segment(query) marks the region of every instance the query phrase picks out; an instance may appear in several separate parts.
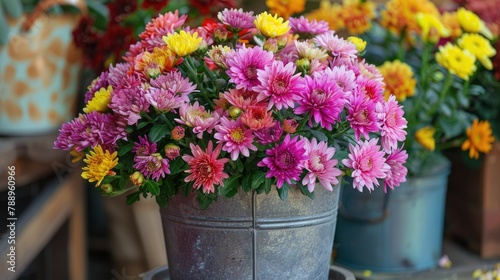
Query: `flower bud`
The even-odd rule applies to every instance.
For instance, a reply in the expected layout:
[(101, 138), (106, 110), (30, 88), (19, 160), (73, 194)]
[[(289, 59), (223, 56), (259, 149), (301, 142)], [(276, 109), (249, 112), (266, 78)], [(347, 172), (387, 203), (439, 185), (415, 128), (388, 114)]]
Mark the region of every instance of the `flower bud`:
[(174, 140), (178, 141), (184, 138), (185, 134), (185, 129), (181, 126), (176, 126), (171, 132), (171, 138)]
[(225, 42), (227, 40), (229, 33), (225, 27), (223, 26), (217, 26), (219, 27), (215, 28), (214, 33), (213, 32), (214, 41), (218, 44)]
[(109, 194), (112, 192), (113, 192), (113, 186), (110, 184), (103, 184), (102, 186), (101, 184), (101, 189), (104, 193)]
[(299, 124), (295, 119), (287, 119), (283, 121), (283, 128), (286, 133), (295, 133), (297, 128)]
[(179, 146), (172, 143), (169, 143), (164, 147), (165, 155), (168, 159), (173, 160), (180, 156), (180, 148)]
[(263, 46), (263, 49), (267, 51), (269, 51), (273, 53), (275, 53), (279, 50), (277, 40), (274, 38), (270, 38), (268, 39), (267, 39)]
[(358, 52), (358, 53), (362, 53), (365, 50), (366, 46), (366, 41), (358, 37), (352, 36), (348, 37), (347, 40), (353, 44), (356, 48)]
[(279, 50), (283, 49), (285, 47), (288, 42), (288, 35), (286, 34), (278, 37), (276, 37), (277, 41), (277, 43)]
[(233, 106), (231, 106), (228, 111), (230, 117), (234, 119), (235, 119), (240, 116), (242, 112), (240, 108)]
[(147, 76), (151, 79), (155, 79), (156, 78), (160, 75), (162, 71), (159, 65), (155, 63), (150, 63), (145, 67), (144, 71)]
[(144, 175), (143, 175), (138, 171), (136, 171), (129, 177), (132, 182), (135, 186), (141, 186), (144, 181)]
[(310, 68), (310, 61), (306, 58), (301, 58), (303, 59), (299, 59), (295, 62), (297, 67), (301, 70), (308, 72)]

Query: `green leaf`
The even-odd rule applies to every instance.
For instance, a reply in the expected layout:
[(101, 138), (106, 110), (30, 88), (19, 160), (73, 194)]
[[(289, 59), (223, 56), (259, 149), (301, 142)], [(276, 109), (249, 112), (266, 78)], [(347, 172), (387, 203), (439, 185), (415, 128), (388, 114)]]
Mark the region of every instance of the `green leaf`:
[(243, 191), (245, 192), (249, 192), (252, 188), (252, 175), (251, 173), (247, 173), (246, 176), (244, 176), (241, 183)]
[(290, 189), (289, 185), (286, 183), (284, 183), (281, 188), (277, 188), (278, 193), (281, 200), (285, 201), (286, 200), (288, 196), (288, 192)]
[(133, 189), (134, 189), (138, 188), (135, 186), (134, 186), (120, 190), (117, 190), (112, 192), (108, 194), (103, 194), (104, 196), (108, 196), (112, 197), (121, 195)]
[(229, 178), (224, 180), (224, 187), (220, 187), (219, 190), (219, 194), (224, 196), (228, 197), (228, 198), (233, 196), (237, 193), (239, 185), (239, 179), (238, 181), (239, 176), (233, 176)]
[(138, 130), (143, 128), (149, 124), (149, 122), (140, 122), (137, 126), (137, 128)]
[(168, 125), (166, 124), (157, 124), (152, 127), (148, 135), (149, 140), (152, 142), (157, 142), (163, 138), (167, 133), (169, 130)]
[(215, 193), (211, 193), (207, 194), (200, 192), (198, 192), (197, 196), (197, 200), (201, 209), (207, 209), (210, 204), (217, 200), (217, 194)]
[(140, 191), (136, 191), (138, 192), (135, 192), (127, 196), (126, 203), (127, 205), (131, 205), (136, 202), (140, 200), (140, 196), (141, 192)]
[(298, 184), (298, 186), (302, 194), (307, 196), (312, 199), (314, 199), (315, 195), (314, 196), (314, 192), (310, 192), (307, 187), (308, 186), (301, 185), (303, 184)]
[(265, 182), (266, 176), (265, 178), (266, 173), (261, 171), (256, 171), (253, 175), (252, 177), (251, 186), (252, 189), (256, 189), (260, 187), (261, 184)]
[(157, 182), (150, 180), (148, 180), (143, 183), (148, 191), (152, 194), (152, 195), (157, 196), (160, 194), (160, 188)]
[(319, 141), (326, 141), (324, 142), (328, 141), (328, 139), (326, 135), (322, 132), (317, 130), (311, 129), (309, 129), (309, 132)]
[(133, 142), (130, 142), (120, 147), (118, 155), (119, 158), (131, 151), (133, 147)]
[(179, 157), (172, 161), (170, 161), (170, 168), (169, 168), (171, 173), (169, 174), (173, 175), (177, 174), (183, 171), (186, 164), (186, 162)]
[(167, 206), (167, 199), (163, 196), (157, 196), (156, 199), (156, 201), (161, 208), (163, 208)]

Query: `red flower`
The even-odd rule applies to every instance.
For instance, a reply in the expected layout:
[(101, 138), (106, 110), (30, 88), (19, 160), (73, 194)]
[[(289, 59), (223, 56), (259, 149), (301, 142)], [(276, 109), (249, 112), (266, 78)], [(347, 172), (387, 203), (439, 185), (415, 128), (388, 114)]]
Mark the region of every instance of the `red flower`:
[(190, 5), (198, 9), (203, 15), (207, 15), (212, 13), (215, 14), (224, 8), (235, 8), (236, 6), (233, 0), (190, 0)]
[(156, 11), (160, 11), (169, 4), (169, 0), (144, 0), (143, 4), (142, 2), (142, 7), (145, 9), (152, 8)]

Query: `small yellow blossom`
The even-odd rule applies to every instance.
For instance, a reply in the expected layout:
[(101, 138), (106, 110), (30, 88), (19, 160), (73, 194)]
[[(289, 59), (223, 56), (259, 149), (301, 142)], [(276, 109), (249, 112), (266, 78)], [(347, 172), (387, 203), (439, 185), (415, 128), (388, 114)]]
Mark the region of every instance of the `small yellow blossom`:
[(358, 37), (352, 36), (351, 36), (347, 38), (348, 41), (354, 44), (359, 54), (365, 50), (367, 42), (362, 39)]
[(380, 72), (384, 78), (385, 87), (384, 96), (387, 101), (390, 95), (394, 95), (398, 101), (403, 102), (407, 97), (411, 97), (415, 94), (416, 82), (412, 68), (407, 64), (398, 60), (392, 61), (394, 62), (387, 61), (379, 67), (378, 66)]
[(287, 33), (290, 29), (289, 22), (280, 17), (276, 14), (273, 16), (267, 13), (268, 12), (264, 12), (256, 16), (254, 23), (257, 29), (266, 37), (273, 38), (281, 36)]
[(440, 38), (446, 38), (450, 36), (450, 32), (444, 25), (436, 15), (425, 13), (417, 13), (416, 18), (417, 22), (421, 29), (421, 34), (423, 42), (429, 42), (434, 43), (438, 42)]
[(178, 33), (173, 33), (166, 35), (168, 36), (163, 36), (163, 40), (171, 50), (179, 56), (183, 57), (188, 55), (196, 51), (199, 47), (203, 38), (199, 37), (197, 31), (192, 34), (183, 30)]
[(464, 80), (468, 80), (471, 75), (475, 72), (477, 68), (475, 64), (476, 60), (475, 56), (471, 52), (467, 50), (463, 50), (459, 47), (451, 43), (448, 43), (444, 46), (440, 46), (439, 50), (436, 54), (436, 60), (439, 64), (447, 69), (451, 73), (455, 75)]
[(134, 67), (137, 72), (144, 72), (147, 76), (151, 78), (151, 73), (154, 72), (159, 75), (163, 70), (170, 69), (174, 67), (177, 61), (177, 59), (174, 52), (166, 46), (161, 47), (163, 48), (155, 47), (152, 52), (145, 51), (142, 55), (141, 58), (137, 60)]
[(84, 153), (80, 151), (78, 151), (73, 148), (70, 151), (70, 155), (74, 157), (73, 158), (71, 161), (72, 163), (76, 163), (83, 159), (84, 155)]
[(284, 18), (287, 18), (296, 13), (302, 13), (304, 10), (306, 1), (304, 0), (266, 0), (266, 5), (269, 9), (269, 13), (276, 14)]
[(492, 148), (492, 143), (496, 140), (492, 135), (491, 124), (487, 121), (479, 121), (475, 119), (472, 124), (471, 127), (467, 128), (466, 133), (468, 138), (464, 141), (461, 147), (462, 151), (469, 150), (469, 154), (470, 158), (479, 159), (479, 153), (486, 153), (490, 152)]
[(476, 33), (480, 33), (489, 39), (493, 39), (493, 35), (492, 33), (481, 19), (473, 12), (462, 7), (457, 10), (457, 18), (461, 27), (462, 27), (464, 31), (469, 32)]
[(321, 0), (320, 3), (319, 8), (312, 11), (306, 14), (306, 18), (310, 20), (314, 20), (318, 21), (322, 20), (328, 23), (331, 30), (339, 30), (345, 27), (344, 22), (339, 19), (342, 13), (342, 7), (337, 3), (332, 4), (329, 0)]
[(434, 151), (435, 149), (435, 142), (434, 135), (435, 129), (431, 127), (427, 126), (420, 129), (416, 131), (415, 136), (415, 140), (426, 149), (430, 151)]
[(111, 95), (111, 93), (113, 89), (111, 85), (106, 89), (107, 88), (100, 88), (100, 90), (95, 93), (93, 97), (82, 110), (86, 113), (94, 112), (92, 111), (104, 112), (108, 109), (108, 105), (110, 101)]
[(97, 145), (90, 153), (86, 155), (86, 159), (82, 160), (88, 165), (82, 168), (83, 172), (81, 173), (82, 178), (86, 179), (90, 182), (96, 182), (96, 188), (100, 185), (105, 176), (109, 175), (114, 176), (116, 173), (111, 170), (118, 164), (117, 151), (111, 154), (108, 150), (104, 152), (101, 146)]
[(496, 54), (496, 50), (492, 47), (489, 40), (478, 34), (474, 33), (465, 33), (458, 41), (458, 46), (471, 52), (481, 63), (486, 69), (491, 70), (493, 69), (493, 65), (490, 59), (492, 57)]

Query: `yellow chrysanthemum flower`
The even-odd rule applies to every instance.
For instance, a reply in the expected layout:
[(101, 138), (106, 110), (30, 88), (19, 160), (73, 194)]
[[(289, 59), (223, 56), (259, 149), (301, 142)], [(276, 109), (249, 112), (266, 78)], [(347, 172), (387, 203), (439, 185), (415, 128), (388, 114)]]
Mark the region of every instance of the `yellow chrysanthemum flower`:
[(440, 13), (435, 4), (428, 0), (415, 1), (401, 0), (391, 0), (385, 4), (386, 9), (381, 12), (381, 25), (396, 34), (401, 34), (404, 29), (409, 35), (413, 32), (419, 33), (420, 29), (415, 18), (415, 14), (420, 13), (429, 14), (439, 16)]
[(466, 132), (468, 139), (464, 141), (461, 147), (463, 151), (469, 150), (469, 154), (470, 158), (479, 159), (479, 153), (486, 153), (490, 152), (492, 148), (492, 144), (495, 140), (492, 135), (491, 124), (487, 121), (478, 121), (477, 119), (472, 122), (471, 127), (467, 128)]
[(331, 30), (339, 30), (345, 27), (344, 22), (339, 19), (342, 13), (342, 7), (337, 3), (333, 4), (328, 0), (320, 0), (320, 4), (318, 9), (312, 11), (305, 15), (307, 19), (311, 20), (315, 20), (319, 21), (322, 20), (328, 23)]
[(384, 96), (387, 101), (390, 95), (394, 95), (398, 101), (403, 102), (407, 97), (411, 97), (415, 94), (416, 82), (412, 68), (407, 64), (398, 60), (392, 61), (394, 62), (387, 61), (379, 67), (378, 66), (380, 72), (384, 78), (385, 87)]
[(108, 109), (108, 105), (110, 101), (111, 93), (113, 89), (111, 85), (107, 87), (109, 88), (100, 88), (94, 95), (92, 99), (87, 102), (86, 107), (82, 108), (85, 113), (89, 113), (94, 111), (103, 112), (107, 110)]
[(302, 13), (304, 10), (306, 1), (304, 0), (266, 0), (266, 5), (268, 8), (270, 13), (272, 14), (276, 14), (284, 18), (287, 18), (296, 13)]
[(493, 39), (493, 35), (492, 33), (481, 19), (473, 12), (462, 7), (457, 10), (457, 18), (459, 23), (463, 30), (467, 32), (478, 33), (482, 34), (489, 39)]
[(456, 12), (443, 12), (441, 16), (441, 20), (442, 22), (449, 31), (450, 29), (450, 37), (453, 38), (457, 38), (461, 36), (462, 34), (462, 30), (458, 21), (457, 14)]
[(98, 187), (104, 178), (108, 175), (115, 175), (115, 173), (111, 170), (118, 164), (117, 151), (111, 154), (108, 150), (104, 152), (101, 146), (97, 145), (90, 153), (86, 155), (86, 159), (82, 160), (88, 165), (82, 168), (83, 172), (81, 173), (82, 178), (86, 179), (90, 182), (96, 182), (96, 187)]
[(459, 47), (451, 43), (448, 43), (444, 46), (440, 46), (439, 50), (436, 54), (436, 61), (441, 65), (446, 68), (449, 72), (455, 75), (464, 80), (468, 80), (471, 75), (475, 72), (477, 68), (475, 64), (476, 60), (475, 56), (467, 50), (463, 50)]
[(258, 15), (257, 15), (254, 22), (257, 29), (265, 36), (271, 38), (275, 38), (283, 35), (287, 33), (290, 29), (289, 22), (280, 17), (276, 14), (273, 16), (267, 13), (268, 12), (264, 12)]
[(434, 43), (438, 42), (440, 38), (446, 38), (450, 36), (450, 32), (444, 25), (440, 20), (438, 16), (432, 14), (422, 13), (417, 13), (416, 18), (418, 24), (421, 29), (421, 34), (423, 42), (429, 42)]
[(166, 46), (161, 47), (163, 48), (155, 47), (152, 52), (144, 51), (140, 59), (136, 61), (134, 67), (137, 72), (143, 72), (150, 77), (151, 72), (153, 68), (157, 69), (155, 73), (159, 75), (163, 70), (173, 68), (177, 62), (177, 58), (174, 52)]
[(166, 35), (168, 36), (163, 36), (163, 40), (167, 45), (169, 49), (170, 49), (179, 56), (183, 57), (188, 55), (196, 51), (199, 47), (202, 41), (202, 37), (198, 37), (197, 31), (192, 34), (183, 30), (178, 33), (173, 33)]
[(491, 70), (493, 69), (493, 64), (489, 57), (493, 57), (496, 53), (496, 50), (492, 47), (489, 40), (478, 34), (474, 33), (465, 33), (457, 42), (458, 46), (471, 52), (481, 63), (486, 69)]
[(375, 9), (376, 11), (376, 5), (374, 2), (367, 0), (368, 1), (354, 0), (343, 0), (342, 9), (341, 8), (340, 18), (345, 26), (349, 34), (359, 35), (364, 33), (370, 29), (372, 25), (371, 22), (376, 16)]
[(365, 50), (367, 42), (362, 39), (358, 37), (352, 36), (351, 36), (347, 38), (348, 41), (354, 44), (359, 54)]
[(435, 141), (434, 137), (435, 129), (432, 127), (428, 126), (420, 129), (416, 131), (415, 136), (415, 140), (426, 149), (430, 151), (434, 151), (435, 149)]

